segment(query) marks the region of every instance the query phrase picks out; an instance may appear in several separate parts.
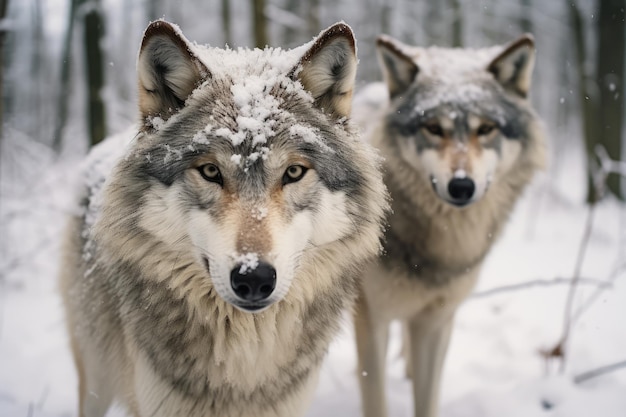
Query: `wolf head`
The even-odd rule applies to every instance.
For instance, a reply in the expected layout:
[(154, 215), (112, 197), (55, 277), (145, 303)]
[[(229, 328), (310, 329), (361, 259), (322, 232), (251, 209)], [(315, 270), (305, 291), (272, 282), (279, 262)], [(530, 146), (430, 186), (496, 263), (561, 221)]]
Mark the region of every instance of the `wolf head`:
[(387, 36), (381, 36), (377, 43), (379, 59), (389, 92), (392, 108), (387, 117), (388, 134), (398, 139), (403, 158), (420, 174), (423, 181), (429, 181), (438, 197), (455, 206), (464, 206), (477, 201), (487, 192), (492, 182), (497, 181), (513, 167), (515, 161), (534, 134), (534, 113), (527, 98), (534, 62), (534, 43), (531, 35), (525, 35), (505, 47), (486, 48), (482, 50), (409, 47)]
[[(167, 270), (163, 279), (194, 282), (197, 292), (216, 290), (222, 299), (244, 311), (258, 312), (284, 298), (301, 265), (336, 246), (349, 247), (352, 240), (356, 246), (346, 265), (376, 254), (383, 210), (384, 190), (374, 155), (358, 141), (348, 119), (356, 69), (356, 49), (352, 30), (342, 22), (329, 28), (308, 44), (289, 52), (280, 49), (226, 50), (192, 45), (174, 25), (159, 20), (147, 27), (138, 58), (140, 131), (128, 156), (118, 165), (109, 189), (108, 202), (100, 229), (116, 228), (116, 256), (138, 263), (156, 262)], [(319, 277), (301, 279), (297, 293), (306, 294), (304, 287), (327, 286), (332, 265), (321, 266)], [(356, 247), (359, 239), (364, 240), (364, 249)]]

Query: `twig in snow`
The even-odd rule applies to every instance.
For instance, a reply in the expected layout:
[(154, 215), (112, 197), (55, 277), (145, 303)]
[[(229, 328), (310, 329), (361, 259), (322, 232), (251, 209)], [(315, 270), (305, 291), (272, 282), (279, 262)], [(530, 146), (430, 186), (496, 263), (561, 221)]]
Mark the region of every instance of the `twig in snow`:
[[(537, 287), (544, 287), (558, 285), (571, 285), (573, 279), (567, 278), (555, 278), (553, 279), (539, 279), (505, 286), (497, 287), (492, 289), (486, 290), (472, 294), (471, 297), (473, 299), (486, 297), (502, 293)], [(611, 283), (609, 282), (586, 278), (580, 278), (579, 284), (593, 285), (601, 289), (611, 288)]]
[(618, 370), (622, 368), (626, 368), (626, 361), (616, 363), (603, 366), (580, 374), (574, 377), (574, 383), (578, 384), (582, 383), (590, 379)]
[[(580, 274), (593, 227), (593, 222), (596, 205), (604, 196), (606, 189), (606, 179), (610, 173), (616, 173), (622, 175), (626, 174), (626, 170), (622, 161), (615, 161), (611, 160), (605, 148), (601, 145), (596, 145), (595, 150), (597, 159), (590, 159), (591, 169), (593, 179), (594, 195), (593, 201), (590, 202), (583, 236), (580, 243), (579, 250), (569, 292), (567, 298), (564, 319), (563, 333), (557, 344), (553, 348), (540, 351), (541, 355), (548, 361), (552, 359), (560, 359), (560, 372), (564, 374), (566, 362), (566, 346), (571, 335), (573, 322), (582, 314), (580, 309), (574, 317), (573, 310), (573, 302), (577, 286), (580, 281)], [(592, 304), (588, 303), (582, 311), (586, 310)], [(592, 303), (597, 297), (591, 299)]]
[(564, 323), (563, 332), (559, 343), (561, 354), (560, 372), (563, 373), (565, 369), (566, 361), (565, 348), (572, 330), (572, 315), (574, 298), (577, 286), (580, 280), (580, 274), (593, 227), (593, 222), (595, 211), (596, 203), (592, 202), (589, 207), (584, 233), (580, 243), (576, 264), (569, 292), (567, 298), (564, 316)]
[(587, 298), (582, 306), (573, 314), (572, 323), (577, 322), (584, 312), (586, 312), (602, 293), (605, 289), (611, 287), (613, 282), (623, 273), (626, 272), (626, 262), (614, 268), (613, 272), (609, 276), (609, 277), (606, 281), (606, 286), (597, 288), (594, 293)]

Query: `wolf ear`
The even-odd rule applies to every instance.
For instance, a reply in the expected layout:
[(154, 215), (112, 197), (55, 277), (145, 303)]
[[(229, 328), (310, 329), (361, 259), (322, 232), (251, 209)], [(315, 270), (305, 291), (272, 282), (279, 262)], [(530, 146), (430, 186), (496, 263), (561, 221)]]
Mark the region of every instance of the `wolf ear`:
[(526, 97), (530, 88), (531, 80), (535, 57), (534, 38), (529, 34), (525, 34), (511, 43), (488, 65), (487, 70), (493, 74), (495, 78), (504, 88), (513, 92), (523, 97)]
[(150, 24), (144, 33), (138, 59), (139, 97), (139, 107), (142, 118), (150, 116), (159, 116), (166, 119), (178, 110), (184, 106), (184, 102), (203, 79), (210, 77), (210, 72), (200, 61), (191, 49), (189, 41), (185, 38), (177, 27), (163, 20), (159, 20)]
[(310, 92), (314, 99), (317, 107), (337, 118), (350, 116), (351, 111), (352, 97), (355, 81), (357, 64), (356, 51), (356, 43), (354, 35), (350, 27), (343, 23), (337, 23), (320, 33), (313, 44), (303, 56), (293, 72), (300, 81), (305, 89)]
[(418, 67), (411, 57), (404, 51), (405, 46), (398, 41), (386, 35), (382, 35), (377, 38), (377, 49), (379, 61), (383, 74), (384, 79), (388, 87), (391, 99), (407, 89), (415, 79), (419, 71)]

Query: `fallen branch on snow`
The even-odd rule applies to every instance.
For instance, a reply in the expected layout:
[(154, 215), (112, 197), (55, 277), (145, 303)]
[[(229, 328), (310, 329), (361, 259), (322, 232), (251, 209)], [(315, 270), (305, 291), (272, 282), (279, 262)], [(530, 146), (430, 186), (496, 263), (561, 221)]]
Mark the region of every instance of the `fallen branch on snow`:
[[(495, 288), (478, 292), (471, 295), (471, 299), (481, 298), (508, 292), (516, 291), (524, 289), (528, 289), (536, 287), (545, 287), (559, 285), (572, 285), (572, 278), (555, 278), (553, 279), (540, 279)], [(589, 278), (580, 278), (577, 284), (592, 285), (602, 289), (611, 288), (612, 284), (611, 282), (598, 280)]]
[(626, 368), (626, 361), (622, 361), (616, 363), (603, 366), (580, 374), (574, 377), (574, 383), (579, 384), (591, 379), (595, 378), (622, 368)]

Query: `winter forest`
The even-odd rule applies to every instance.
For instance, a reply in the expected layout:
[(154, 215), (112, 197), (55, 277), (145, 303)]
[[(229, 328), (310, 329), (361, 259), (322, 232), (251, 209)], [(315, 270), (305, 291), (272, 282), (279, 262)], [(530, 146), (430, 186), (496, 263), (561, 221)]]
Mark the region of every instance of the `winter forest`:
[[(443, 378), (441, 399), (442, 417), (560, 416), (565, 417), (622, 417), (626, 415), (626, 210), (626, 29), (624, 0), (232, 0), (0, 0), (0, 417), (68, 417), (77, 415), (76, 375), (70, 353), (56, 280), (59, 250), (65, 219), (75, 209), (69, 180), (90, 148), (110, 135), (120, 132), (138, 121), (136, 59), (143, 31), (150, 21), (162, 18), (179, 25), (189, 40), (221, 47), (298, 47), (335, 22), (343, 20), (353, 28), (358, 42), (357, 94), (366, 84), (381, 80), (375, 49), (376, 36), (386, 33), (410, 45), (477, 48), (509, 43), (525, 32), (534, 34), (537, 56), (530, 97), (548, 132), (548, 164), (525, 192), (483, 268), (477, 289), (458, 311)], [(308, 417), (361, 416), (352, 325), (347, 316), (341, 334), (330, 347)], [(391, 417), (412, 416), (411, 387), (404, 374), (399, 327), (392, 327), (388, 356), (388, 397)], [(120, 410), (112, 410), (108, 416), (124, 416)]]

